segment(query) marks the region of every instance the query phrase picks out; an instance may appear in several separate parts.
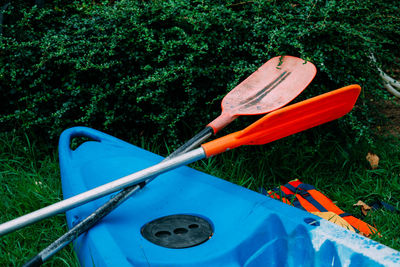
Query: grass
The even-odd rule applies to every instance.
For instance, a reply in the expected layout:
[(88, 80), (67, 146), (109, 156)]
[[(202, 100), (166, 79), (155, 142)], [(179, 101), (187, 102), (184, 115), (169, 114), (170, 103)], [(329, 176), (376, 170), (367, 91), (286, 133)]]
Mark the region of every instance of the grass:
[[(56, 149), (51, 153), (46, 153), (36, 146), (27, 136), (21, 137), (2, 134), (0, 138), (0, 204), (2, 212), (0, 216), (1, 223), (7, 221), (55, 202), (61, 200), (60, 174), (57, 159)], [(37, 254), (42, 249), (55, 240), (67, 229), (64, 214), (25, 228), (2, 237), (0, 245), (0, 266), (20, 266), (26, 261)], [(77, 259), (71, 248), (67, 248), (50, 260), (47, 266), (79, 266)]]
[[(363, 218), (360, 210), (352, 205), (359, 200), (369, 203), (377, 198), (391, 204), (400, 210), (400, 144), (398, 140), (381, 138), (376, 140), (372, 146), (366, 143), (356, 142), (349, 137), (336, 132), (336, 122), (262, 146), (240, 148), (210, 159), (197, 162), (190, 166), (256, 191), (262, 188), (271, 189), (292, 179), (297, 178), (306, 183), (311, 184), (331, 198), (342, 209), (377, 227), (383, 237), (373, 236), (374, 240), (400, 251), (400, 229), (397, 224), (400, 220), (400, 215), (384, 210), (376, 211)], [(1, 222), (6, 221), (55, 202), (61, 199), (60, 177), (55, 146), (51, 152), (35, 145), (28, 136), (18, 136), (3, 133), (0, 137), (0, 168), (1, 190), (0, 194)], [(66, 231), (65, 218), (61, 215), (17, 231), (2, 238), (0, 253), (0, 266), (20, 265), (49, 244)], [(71, 245), (48, 262), (46, 266), (79, 266)], [(369, 150), (375, 153), (380, 157), (379, 167), (372, 171), (365, 158)], [(166, 151), (162, 145), (149, 144), (143, 139), (136, 144), (154, 152)]]

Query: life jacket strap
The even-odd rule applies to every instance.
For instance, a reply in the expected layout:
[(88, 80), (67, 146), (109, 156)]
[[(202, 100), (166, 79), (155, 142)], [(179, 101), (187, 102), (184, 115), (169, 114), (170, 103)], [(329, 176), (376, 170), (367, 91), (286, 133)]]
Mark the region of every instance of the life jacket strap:
[(328, 210), (323, 206), (314, 198), (312, 196), (308, 191), (300, 187), (297, 187), (297, 188), (288, 183), (289, 184), (284, 185), (284, 187), (285, 187), (291, 191), (296, 195), (296, 194), (301, 196), (301, 197), (305, 199), (310, 203), (320, 212), (327, 212)]
[(267, 192), (267, 194), (271, 197), (275, 199), (279, 199), (283, 202), (287, 204), (295, 206), (297, 208), (307, 211), (301, 204), (294, 194), (286, 193), (279, 188), (274, 188), (274, 189)]

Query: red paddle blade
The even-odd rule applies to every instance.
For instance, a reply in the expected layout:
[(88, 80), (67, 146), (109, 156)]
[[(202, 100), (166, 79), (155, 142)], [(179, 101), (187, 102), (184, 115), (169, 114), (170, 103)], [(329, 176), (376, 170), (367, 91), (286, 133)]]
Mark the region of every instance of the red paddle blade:
[(306, 62), (302, 59), (291, 56), (285, 56), (281, 57), (275, 57), (271, 59), (227, 94), (222, 101), (222, 114), (207, 126), (213, 127), (215, 133), (231, 122), (239, 115), (251, 115), (264, 114), (280, 108), (288, 103), (296, 97), (306, 88), (316, 75), (316, 67), (310, 62)]
[(361, 90), (360, 86), (356, 85), (352, 85), (320, 95), (316, 97), (306, 100), (270, 113), (243, 130), (231, 134), (202, 145), (207, 157), (218, 154), (230, 149), (243, 145), (258, 145), (265, 144), (296, 133), (316, 126), (339, 118), (348, 113), (353, 107)]

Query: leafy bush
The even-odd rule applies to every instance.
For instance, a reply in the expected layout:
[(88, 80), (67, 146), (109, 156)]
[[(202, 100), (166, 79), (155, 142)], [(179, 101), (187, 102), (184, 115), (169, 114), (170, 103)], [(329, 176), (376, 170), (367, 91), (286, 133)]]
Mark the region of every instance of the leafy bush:
[(0, 127), (5, 131), (15, 128), (30, 129), (46, 136), (58, 136), (63, 129), (80, 124), (107, 131), (122, 138), (131, 138), (141, 134), (153, 135), (155, 140), (162, 136), (176, 138), (190, 135), (219, 114), (219, 102), (224, 94), (257, 69), (264, 62), (277, 55), (289, 54), (309, 60), (317, 66), (319, 72), (312, 86), (303, 94), (303, 98), (354, 83), (360, 84), (364, 90), (357, 110), (342, 123), (344, 127), (357, 130), (362, 135), (368, 135), (371, 126), (375, 123), (370, 99), (384, 96), (377, 71), (371, 64), (369, 56), (372, 51), (384, 63), (394, 56), (400, 56), (395, 40), (400, 40), (399, 18), (400, 2), (384, 0), (376, 1), (250, 1), (190, 1), (186, 0), (168, 1), (88, 1), (46, 1), (44, 8), (29, 6), (23, 1), (13, 1), (4, 13), (0, 50), (0, 82), (2, 98), (0, 108)]

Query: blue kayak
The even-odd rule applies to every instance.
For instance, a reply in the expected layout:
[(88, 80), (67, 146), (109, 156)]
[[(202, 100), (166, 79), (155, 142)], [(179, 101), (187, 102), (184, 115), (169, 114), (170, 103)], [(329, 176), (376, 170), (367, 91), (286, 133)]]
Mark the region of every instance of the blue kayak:
[[(400, 266), (400, 252), (342, 228), (330, 222), (271, 198), (193, 169), (183, 166), (159, 176), (115, 210), (89, 231), (78, 238), (73, 245), (82, 266), (222, 266)], [(62, 132), (59, 143), (59, 153), (63, 194), (67, 198), (153, 165), (161, 161), (162, 157), (101, 132), (85, 127), (75, 127)], [(107, 196), (66, 212), (68, 227), (75, 225), (112, 197)], [(70, 147), (71, 139), (84, 136), (86, 141), (73, 151)]]

